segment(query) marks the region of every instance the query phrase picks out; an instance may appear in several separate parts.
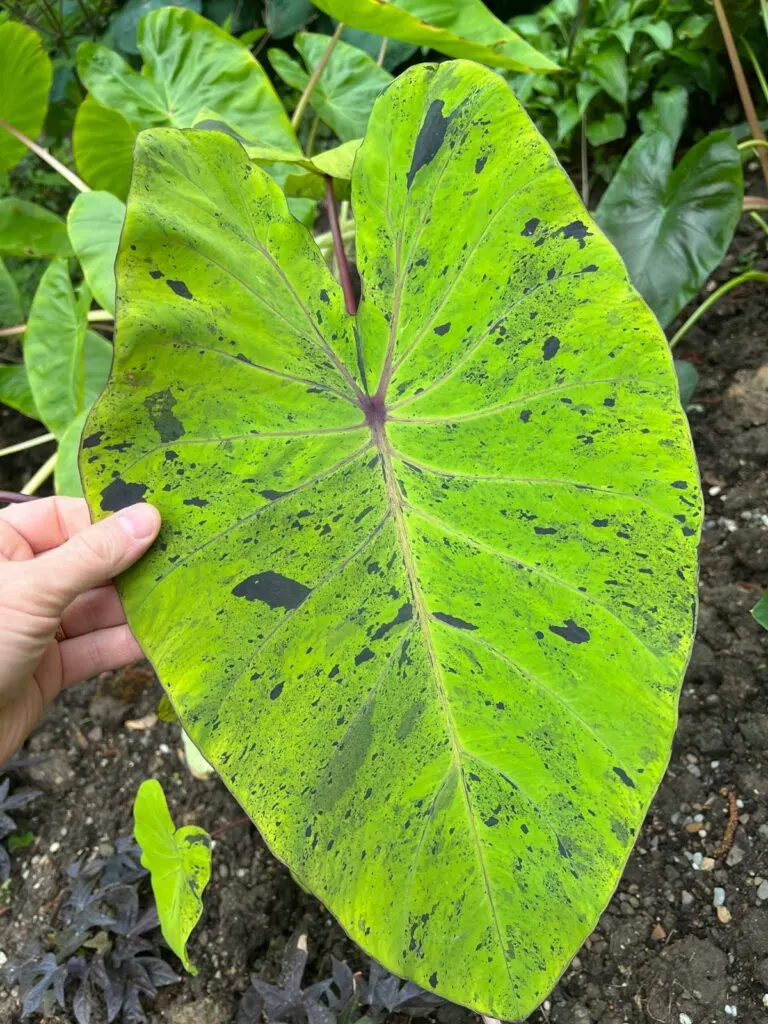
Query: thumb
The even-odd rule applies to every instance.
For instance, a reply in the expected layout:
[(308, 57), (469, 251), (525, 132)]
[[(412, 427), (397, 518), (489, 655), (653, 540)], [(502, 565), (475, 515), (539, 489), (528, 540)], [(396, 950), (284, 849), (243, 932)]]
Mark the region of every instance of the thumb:
[(148, 549), (160, 530), (160, 513), (150, 504), (141, 503), (130, 506), (76, 534), (62, 545), (38, 557), (28, 564), (31, 578), (27, 582), (38, 591), (38, 603), (45, 603), (50, 614), (59, 615), (81, 593), (105, 583), (131, 566)]

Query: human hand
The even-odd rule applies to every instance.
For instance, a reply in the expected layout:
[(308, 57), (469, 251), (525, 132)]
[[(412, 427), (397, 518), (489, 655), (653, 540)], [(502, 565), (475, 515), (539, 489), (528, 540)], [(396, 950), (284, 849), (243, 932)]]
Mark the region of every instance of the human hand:
[(86, 504), (82, 499), (56, 497), (14, 505), (0, 511), (0, 766), (12, 756), (41, 717), (48, 704), (67, 686), (142, 657), (141, 649), (127, 626), (118, 595), (110, 580), (133, 564), (148, 549), (160, 529), (160, 514), (148, 504), (133, 505), (92, 526)]

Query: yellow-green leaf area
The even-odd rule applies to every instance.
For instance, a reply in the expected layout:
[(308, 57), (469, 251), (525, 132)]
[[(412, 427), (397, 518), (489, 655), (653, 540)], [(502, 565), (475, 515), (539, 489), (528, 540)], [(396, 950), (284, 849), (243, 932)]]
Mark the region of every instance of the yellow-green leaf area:
[[(41, 131), (48, 107), (48, 100), (53, 75), (51, 61), (37, 32), (25, 25), (10, 20), (0, 24), (0, 117), (13, 127), (34, 140)], [(25, 145), (0, 128), (0, 172), (9, 171), (27, 152)]]
[(679, 691), (693, 636), (701, 505), (696, 467), (666, 339), (551, 152), (498, 74), (459, 60), (411, 68), (377, 100), (351, 176), (363, 301), (353, 318), (309, 233), (290, 217), (283, 194), (231, 138), (217, 132), (152, 131), (141, 135), (118, 263), (118, 326), (113, 377), (86, 424), (81, 463), (86, 495), (96, 517), (143, 498), (157, 504), (164, 518), (159, 542), (119, 583), (129, 621), (167, 688), (183, 726), (302, 884), (317, 895), (361, 946), (389, 970), (499, 1020), (523, 1019), (547, 995), (609, 900), (669, 757)]
[(211, 864), (211, 840), (207, 832), (198, 826), (187, 826), (176, 829), (170, 814), (162, 787), (156, 779), (144, 780), (139, 788), (134, 805), (134, 836), (142, 850), (141, 864), (149, 871), (163, 937), (182, 962), (186, 970), (193, 974), (198, 972), (187, 955), (186, 947), (189, 937), (199, 920), (203, 909), (202, 894), (210, 878)]

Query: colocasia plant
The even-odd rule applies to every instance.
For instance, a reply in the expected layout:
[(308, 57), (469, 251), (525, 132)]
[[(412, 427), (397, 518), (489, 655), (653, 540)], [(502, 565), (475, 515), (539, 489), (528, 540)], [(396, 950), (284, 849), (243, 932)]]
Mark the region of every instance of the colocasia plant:
[(351, 194), (363, 295), (358, 311), (347, 277), (342, 292), (308, 231), (291, 216), (281, 188), (225, 133), (156, 127), (139, 135), (117, 267), (117, 334), (111, 379), (86, 423), (80, 463), (87, 498), (96, 517), (143, 498), (160, 507), (164, 527), (155, 548), (119, 584), (127, 615), (190, 736), (252, 817), (273, 850), (382, 966), (428, 990), (497, 1018), (520, 1019), (543, 999), (590, 931), (611, 896), (669, 757), (681, 681), (690, 650), (695, 617), (700, 495), (693, 453), (665, 337), (548, 147), (499, 76), (471, 62), (412, 67), (378, 98), (352, 172)]

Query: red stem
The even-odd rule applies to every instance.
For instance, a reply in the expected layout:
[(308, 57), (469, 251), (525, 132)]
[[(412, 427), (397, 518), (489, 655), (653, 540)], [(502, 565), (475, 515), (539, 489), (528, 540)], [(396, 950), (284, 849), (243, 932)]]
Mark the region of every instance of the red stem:
[(16, 492), (0, 490), (0, 504), (14, 504), (37, 500), (38, 496), (36, 495), (28, 495)]
[(250, 823), (250, 818), (247, 816), (242, 816), (227, 822), (215, 829), (211, 833), (211, 837), (216, 838), (220, 836), (230, 829), (245, 823)]
[(351, 315), (355, 315), (357, 311), (357, 304), (339, 223), (338, 214), (333, 188), (333, 180), (331, 176), (325, 175), (325, 185), (327, 208), (336, 260), (338, 266), (341, 285), (345, 300), (346, 311)]

